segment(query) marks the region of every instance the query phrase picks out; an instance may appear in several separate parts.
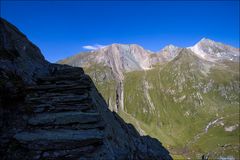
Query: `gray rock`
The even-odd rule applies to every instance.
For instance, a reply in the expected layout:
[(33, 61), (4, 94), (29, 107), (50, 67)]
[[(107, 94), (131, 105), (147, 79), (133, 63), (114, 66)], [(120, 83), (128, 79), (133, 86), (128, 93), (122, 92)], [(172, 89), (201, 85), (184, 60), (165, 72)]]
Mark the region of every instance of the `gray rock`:
[(61, 112), (59, 113), (46, 113), (38, 114), (28, 120), (28, 123), (32, 125), (65, 125), (75, 123), (91, 123), (96, 122), (100, 120), (100, 117), (98, 113), (93, 113), (75, 112)]
[(57, 102), (65, 103), (78, 102), (82, 102), (82, 101), (87, 99), (88, 98), (88, 94), (86, 93), (82, 95), (74, 95), (58, 96), (54, 96), (54, 97), (42, 95), (44, 96), (40, 97), (28, 98), (28, 101), (31, 103), (45, 103), (43, 102), (50, 104), (59, 103)]
[(37, 130), (30, 132), (22, 132), (18, 133), (13, 137), (17, 139), (17, 140), (26, 142), (29, 141), (37, 141), (41, 140), (52, 141), (80, 141), (90, 139), (99, 139), (103, 138), (103, 136), (102, 132), (95, 130), (86, 130), (82, 131), (78, 130), (67, 130), (61, 129), (59, 130)]
[(69, 85), (62, 85), (50, 84), (48, 85), (40, 85), (29, 87), (26, 89), (33, 90), (41, 90), (56, 91), (68, 90), (75, 89), (84, 89), (89, 87), (85, 85), (74, 85), (76, 84), (72, 85), (73, 84)]
[(17, 28), (1, 18), (0, 21), (0, 68), (18, 75), (20, 75), (25, 83), (34, 83), (34, 81), (37, 77), (48, 74), (48, 71), (49, 63), (45, 60), (38, 47), (37, 47), (27, 39), (27, 37), (17, 29)]
[(58, 112), (75, 111), (86, 111), (91, 109), (93, 107), (89, 104), (71, 104), (73, 105), (65, 104), (61, 104), (57, 103), (59, 104), (47, 104), (33, 105), (33, 112), (37, 113), (48, 112)]

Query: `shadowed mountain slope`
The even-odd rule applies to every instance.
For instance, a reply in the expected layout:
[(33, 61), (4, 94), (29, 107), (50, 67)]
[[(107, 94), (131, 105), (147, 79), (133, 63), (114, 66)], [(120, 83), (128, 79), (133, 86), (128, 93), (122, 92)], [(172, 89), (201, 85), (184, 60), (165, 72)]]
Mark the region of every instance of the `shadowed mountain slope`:
[(157, 159), (172, 159), (168, 152), (159, 141), (148, 136), (141, 136), (131, 124), (127, 124), (115, 113), (110, 111), (105, 101), (94, 85), (91, 79), (81, 68), (64, 65), (52, 64), (45, 61), (39, 49), (34, 45), (19, 31), (15, 27), (4, 20), (0, 18), (0, 49), (1, 53), (0, 62), (0, 108), (1, 140), (0, 153), (3, 159), (88, 159), (124, 159)]

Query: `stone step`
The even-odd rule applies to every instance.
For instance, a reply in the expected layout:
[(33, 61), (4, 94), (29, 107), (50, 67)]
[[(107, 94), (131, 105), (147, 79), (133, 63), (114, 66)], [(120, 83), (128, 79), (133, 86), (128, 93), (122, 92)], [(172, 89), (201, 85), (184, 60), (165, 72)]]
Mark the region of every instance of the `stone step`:
[(73, 124), (72, 126), (66, 127), (64, 128), (72, 128), (85, 130), (86, 129), (95, 129), (96, 128), (102, 130), (104, 129), (106, 124), (105, 125), (104, 121), (99, 121), (96, 123), (91, 123), (77, 124)]
[(50, 82), (51, 83), (61, 82), (63, 83), (70, 82), (82, 84), (89, 85), (91, 82), (90, 78), (88, 76), (82, 75), (66, 75), (64, 74), (62, 75), (49, 76), (47, 77), (39, 78), (37, 81), (38, 84), (46, 83)]
[(87, 85), (87, 82), (86, 81), (82, 81), (81, 82), (82, 76), (83, 75), (66, 75), (62, 74), (64, 75), (54, 75), (46, 77), (39, 78), (37, 81), (37, 84), (48, 83), (46, 82), (55, 83), (61, 81), (71, 81), (75, 83), (81, 83), (79, 82), (83, 83), (85, 82)]
[(73, 93), (58, 92), (60, 93), (56, 92), (57, 93), (51, 92), (45, 92), (44, 94), (40, 94), (37, 92), (31, 92), (33, 93), (29, 93), (27, 96), (26, 101), (27, 99), (36, 98), (49, 97), (53, 98), (51, 97), (61, 97), (70, 96), (72, 97), (77, 96), (88, 95), (88, 93), (86, 92), (81, 93), (81, 92), (77, 94), (76, 93), (72, 94)]
[(78, 103), (84, 101), (82, 100), (86, 100), (89, 99), (89, 95), (86, 93), (82, 95), (70, 95), (54, 96), (50, 96), (42, 94), (44, 95), (37, 97), (30, 97), (26, 98), (26, 101), (30, 103), (45, 103), (49, 104), (64, 103)]
[(90, 86), (91, 83), (89, 81), (77, 80), (57, 80), (59, 81), (51, 82), (56, 84), (59, 85), (67, 85), (71, 84), (82, 85)]
[(92, 103), (92, 102), (89, 98), (85, 98), (87, 99), (73, 101), (73, 100), (56, 101), (50, 101), (52, 100), (46, 101), (45, 101), (31, 102), (29, 100), (28, 104), (32, 106), (32, 107), (40, 105), (45, 105), (45, 104), (47, 105), (54, 106), (54, 108), (51, 108), (51, 107), (48, 109), (53, 110), (58, 108), (59, 105), (61, 107), (59, 108), (64, 107), (63, 109), (67, 107), (65, 106), (73, 106), (82, 105), (89, 104), (90, 107)]
[(72, 130), (62, 129), (46, 130), (38, 129), (40, 130), (29, 131), (25, 131), (18, 133), (14, 136), (14, 138), (24, 145), (32, 150), (48, 150), (55, 149), (53, 150), (62, 149), (73, 149), (78, 148), (82, 146), (85, 146), (93, 144), (97, 144), (101, 143), (103, 138), (104, 138), (104, 132), (96, 129), (82, 130)]
[[(62, 93), (77, 94), (82, 94), (88, 92), (89, 92), (89, 91), (91, 87), (88, 87), (84, 88), (81, 87), (77, 88), (73, 88), (65, 89), (61, 89), (51, 90), (47, 92), (50, 93)], [(41, 93), (40, 91), (39, 93)]]
[(57, 92), (72, 93), (81, 93), (88, 92), (90, 88), (91, 87), (87, 86), (75, 85), (77, 86), (72, 86), (71, 88), (71, 86), (64, 88), (60, 88), (58, 87), (54, 89), (50, 89), (46, 91), (48, 92)]
[(34, 91), (35, 90), (42, 90), (53, 91), (51, 90), (56, 91), (72, 90), (77, 89), (88, 89), (89, 87), (89, 86), (78, 84), (69, 84), (65, 85), (67, 84), (60, 85), (52, 84), (49, 84), (45, 85), (40, 85), (32, 86), (25, 88), (28, 90)]
[(84, 74), (84, 72), (82, 68), (80, 67), (74, 67), (67, 65), (52, 64), (51, 69), (50, 67), (50, 72), (53, 73), (58, 73), (59, 71), (63, 72), (64, 70), (65, 73), (69, 71), (73, 71), (78, 72)]
[(62, 98), (67, 97), (76, 97), (89, 95), (89, 93), (83, 90), (82, 91), (74, 92), (70, 92), (72, 91), (68, 92), (66, 91), (65, 93), (64, 91), (58, 92), (57, 92), (39, 91), (41, 90), (38, 91), (28, 92), (28, 94), (25, 98), (26, 101), (30, 101), (28, 100), (33, 99), (37, 98), (35, 99), (46, 98), (56, 98), (60, 97), (58, 98), (64, 97)]
[(45, 113), (37, 114), (28, 120), (28, 124), (32, 125), (43, 126), (50, 126), (59, 125), (78, 124), (91, 123), (95, 123), (101, 120), (101, 118), (99, 114), (97, 113), (76, 112), (60, 112), (58, 113)]
[(88, 93), (87, 92), (78, 94), (74, 94), (64, 93), (65, 92), (61, 93), (55, 93), (49, 92), (51, 93), (46, 92), (46, 94), (34, 94), (36, 95), (32, 94), (29, 94), (27, 97), (27, 99), (35, 99), (50, 98), (72, 98), (77, 97), (75, 98), (86, 96), (88, 96)]
[(80, 111), (84, 112), (89, 110), (93, 110), (93, 106), (91, 104), (87, 103), (85, 104), (71, 104), (73, 105), (65, 104), (59, 104), (55, 105), (53, 104), (43, 104), (33, 105), (32, 108), (34, 113), (51, 112), (57, 112), (76, 111)]
[(31, 97), (38, 97), (48, 94), (62, 94), (69, 95), (67, 94), (74, 95), (80, 95), (88, 93), (90, 88), (81, 88), (81, 86), (79, 90), (79, 88), (75, 89), (65, 89), (49, 90), (26, 90), (28, 95), (32, 95), (29, 97), (33, 96)]
[(93, 123), (81, 123), (83, 124), (75, 123), (70, 123), (66, 125), (51, 125), (53, 124), (47, 125), (31, 125), (31, 129), (33, 130), (34, 129), (43, 129), (47, 130), (52, 129), (63, 129), (80, 130), (86, 130), (93, 129), (104, 130), (106, 125), (104, 122), (104, 121), (101, 120)]
[(74, 73), (83, 74), (83, 69), (79, 67), (63, 67), (65, 68), (60, 68), (55, 70), (53, 73), (54, 74), (65, 74)]
[[(74, 149), (53, 150), (44, 151), (39, 153), (38, 151), (37, 155), (39, 156), (35, 156), (37, 160), (38, 159), (50, 159), (54, 160), (59, 159), (79, 159), (79, 157), (87, 156), (89, 160), (93, 160), (94, 158), (88, 155), (92, 155), (92, 154), (95, 150), (96, 152), (97, 146), (93, 145), (87, 145), (89, 146), (85, 146)], [(87, 160), (86, 158), (83, 159)]]

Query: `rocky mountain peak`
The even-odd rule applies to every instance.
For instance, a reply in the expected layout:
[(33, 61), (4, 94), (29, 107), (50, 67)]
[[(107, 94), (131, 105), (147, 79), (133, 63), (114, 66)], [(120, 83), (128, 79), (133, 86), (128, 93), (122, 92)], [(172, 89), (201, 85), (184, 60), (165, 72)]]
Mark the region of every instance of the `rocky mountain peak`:
[(239, 61), (239, 49), (219, 42), (216, 42), (212, 40), (205, 38), (202, 39), (192, 47), (188, 47), (200, 57), (206, 60), (211, 61), (227, 60), (234, 61)]
[(132, 54), (136, 53), (137, 55), (140, 51), (140, 53), (146, 53), (145, 49), (142, 47), (136, 44), (121, 44), (116, 43), (112, 44), (98, 50), (107, 51), (111, 51), (126, 52), (124, 53), (129, 52), (133, 53)]
[(166, 46), (161, 50), (174, 50), (180, 48), (176, 46), (175, 46), (171, 44)]
[(193, 53), (190, 49), (184, 48), (180, 50), (178, 56), (177, 54), (176, 59), (180, 59), (184, 61), (188, 60), (189, 59), (196, 58), (194, 59), (199, 59), (194, 52)]
[(204, 37), (197, 43), (216, 43), (216, 42), (208, 38)]
[[(194, 45), (203, 46), (201, 47), (206, 46), (211, 47), (215, 47), (228, 46), (220, 42), (217, 42), (208, 38), (204, 38), (206, 37), (203, 38), (198, 42)], [(229, 45), (228, 47), (230, 47)]]
[(161, 49), (159, 53), (164, 53), (168, 52), (170, 54), (177, 52), (180, 48), (171, 44), (166, 46), (162, 49)]
[(158, 56), (160, 60), (158, 61), (169, 61), (176, 57), (181, 49), (181, 48), (178, 47), (171, 44), (166, 46), (158, 52), (157, 53)]
[(120, 44), (114, 43), (116, 44), (113, 44), (97, 50), (93, 52), (88, 54), (84, 54), (77, 56), (71, 57), (65, 60), (59, 61), (59, 63), (65, 64), (69, 64), (73, 66), (77, 66), (84, 67), (92, 63), (102, 64), (111, 68), (113, 73), (117, 79), (122, 80), (123, 78), (123, 72), (125, 71), (142, 70), (147, 69), (151, 66), (150, 59), (150, 53), (142, 48), (141, 46), (134, 44)]

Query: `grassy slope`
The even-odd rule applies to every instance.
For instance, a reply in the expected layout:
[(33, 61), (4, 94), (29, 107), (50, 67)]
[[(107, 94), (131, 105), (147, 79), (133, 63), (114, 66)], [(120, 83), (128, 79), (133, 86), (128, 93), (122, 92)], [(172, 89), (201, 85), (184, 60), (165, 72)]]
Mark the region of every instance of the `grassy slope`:
[[(85, 68), (84, 69), (87, 74), (92, 78), (94, 82), (97, 87), (97, 88), (105, 99), (109, 107), (110, 106), (114, 106), (115, 104), (116, 96), (115, 91), (116, 93), (116, 82), (115, 82), (110, 68), (102, 65), (97, 64), (99, 65), (91, 65), (91, 67)], [(109, 109), (113, 110), (112, 108)]]
[[(210, 158), (215, 158), (221, 155), (226, 156), (231, 155), (239, 159), (239, 128), (232, 132), (228, 132), (224, 131), (224, 127), (233, 125), (239, 122), (239, 108), (238, 104), (232, 102), (239, 102), (238, 89), (232, 88), (232, 83), (239, 80), (238, 65), (226, 62), (229, 68), (216, 66), (211, 69), (207, 76), (199, 71), (195, 57), (183, 54), (182, 57), (178, 57), (170, 63), (162, 65), (157, 65), (154, 69), (146, 71), (140, 71), (130, 72), (125, 74), (124, 89), (124, 98), (125, 112), (119, 112), (120, 116), (126, 121), (133, 124), (139, 129), (140, 128), (150, 135), (157, 138), (168, 148), (175, 158), (189, 157), (194, 158), (199, 158), (204, 154), (209, 154)], [(106, 100), (111, 99), (115, 100), (115, 84), (113, 80), (102, 81), (98, 81), (95, 74), (94, 81)], [(93, 72), (101, 74), (109, 72), (109, 68), (96, 66), (86, 70), (93, 78)], [(209, 122), (218, 118), (223, 117), (224, 126), (217, 124), (210, 127), (207, 133), (203, 133), (205, 128)], [(211, 80), (213, 80), (213, 87), (209, 92), (204, 93), (200, 90)], [(229, 89), (227, 97), (222, 96), (219, 89), (222, 86)], [(144, 90), (147, 90), (154, 108), (149, 104), (149, 100), (146, 96)], [(178, 102), (173, 99), (180, 99), (185, 95), (186, 98)], [(201, 138), (194, 139), (199, 133)], [(202, 100), (195, 95), (200, 94)], [(146, 81), (149, 87), (144, 86)], [(194, 87), (200, 84), (200, 88)]]

